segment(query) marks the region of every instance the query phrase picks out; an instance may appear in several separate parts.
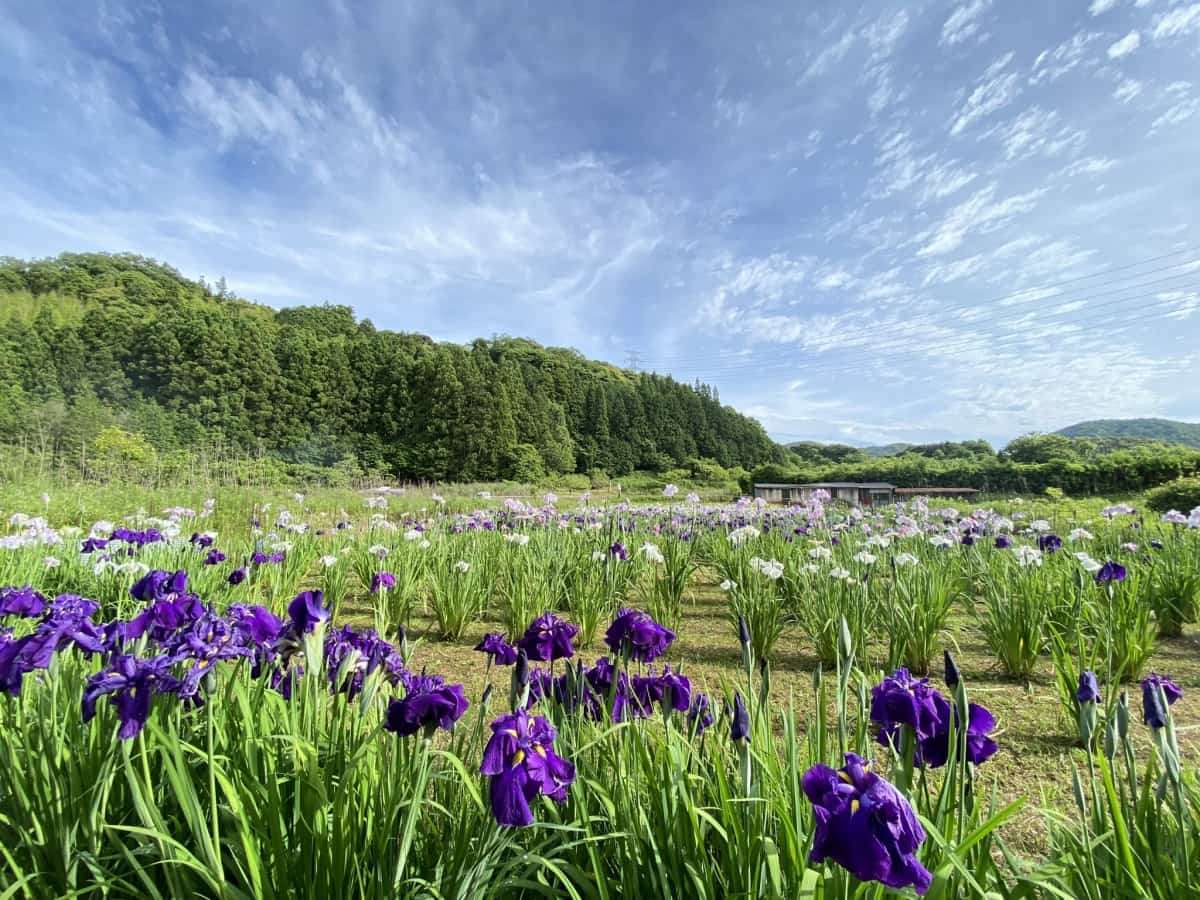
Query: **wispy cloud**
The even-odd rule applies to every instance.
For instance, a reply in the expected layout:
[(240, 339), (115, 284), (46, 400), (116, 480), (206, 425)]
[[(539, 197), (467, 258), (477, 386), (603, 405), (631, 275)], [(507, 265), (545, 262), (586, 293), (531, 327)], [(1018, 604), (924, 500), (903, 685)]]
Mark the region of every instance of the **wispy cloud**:
[[(0, 6), (0, 106), (7, 128), (0, 154), (0, 200), (9, 224), (4, 252), (32, 256), (79, 248), (144, 252), (269, 304), (348, 302), (380, 325), (461, 341), (494, 333), (524, 334), (618, 362), (631, 346), (656, 370), (716, 382), (725, 401), (760, 415), (771, 428), (817, 438), (1005, 437), (1106, 413), (1200, 410), (1200, 387), (1181, 377), (1200, 338), (1200, 268), (1138, 276), (1186, 256), (1138, 264), (1200, 244), (1193, 159), (1200, 153), (1200, 92), (1193, 83), (1200, 4), (1090, 1), (1072, 6), (959, 0), (941, 5), (870, 0), (853, 8), (769, 0), (751, 10), (723, 4), (549, 7), (527, 18), (471, 3), (397, 4), (374, 0), (279, 7), (211, 0), (185, 6), (114, 0), (93, 8), (50, 1)], [(1094, 353), (1098, 334), (1119, 334), (1120, 359)]]
[(940, 43), (945, 46), (953, 46), (964, 43), (970, 39), (984, 37), (982, 19), (991, 4), (990, 0), (973, 0), (967, 3), (956, 7), (942, 25)]
[(1120, 39), (1110, 44), (1107, 49), (1107, 54), (1110, 59), (1120, 59), (1131, 54), (1139, 48), (1141, 44), (1141, 37), (1139, 32), (1135, 30), (1130, 32)]
[(1014, 57), (1014, 53), (1010, 51), (993, 62), (983, 74), (951, 122), (949, 131), (951, 135), (958, 135), (975, 122), (1006, 106), (1014, 100), (1020, 92), (1018, 73), (1007, 69)]
[(1181, 6), (1155, 18), (1152, 36), (1156, 41), (1178, 37), (1200, 30), (1200, 2), (1185, 7)]

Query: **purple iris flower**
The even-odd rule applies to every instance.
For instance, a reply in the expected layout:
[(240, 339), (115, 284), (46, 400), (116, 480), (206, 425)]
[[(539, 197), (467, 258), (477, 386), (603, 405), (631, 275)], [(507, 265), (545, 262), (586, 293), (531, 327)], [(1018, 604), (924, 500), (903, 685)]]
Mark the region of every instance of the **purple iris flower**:
[(517, 642), (518, 647), (525, 650), (530, 660), (537, 661), (551, 661), (574, 657), (573, 639), (578, 633), (578, 626), (560, 619), (551, 613), (545, 613), (531, 623), (524, 635)]
[(714, 720), (711, 701), (708, 694), (698, 692), (693, 695), (691, 706), (688, 711), (687, 721), (689, 730), (699, 735), (714, 724)]
[(876, 881), (895, 888), (911, 886), (922, 895), (932, 883), (932, 875), (915, 856), (926, 835), (907, 800), (886, 780), (869, 771), (869, 764), (856, 754), (847, 753), (844, 766), (839, 772), (823, 764), (814, 765), (803, 777), (803, 789), (813, 805), (816, 826), (809, 860), (817, 864), (830, 858), (861, 881)]
[(1058, 550), (1062, 547), (1062, 540), (1059, 536), (1052, 534), (1045, 534), (1038, 537), (1038, 546), (1041, 551), (1045, 553), (1052, 553)]
[(1182, 697), (1183, 693), (1179, 685), (1169, 678), (1152, 672), (1142, 683), (1143, 697), (1143, 716), (1145, 724), (1154, 729), (1165, 727), (1167, 719), (1167, 712), (1162, 703), (1164, 696), (1168, 707), (1172, 705)]
[[(942, 694), (930, 685), (928, 679), (913, 679), (907, 669), (901, 668), (872, 690), (871, 720), (880, 726), (878, 741), (885, 746), (900, 746), (900, 728), (907, 726), (912, 728), (915, 737), (914, 760), (915, 765), (943, 766), (948, 759), (950, 723), (957, 719), (957, 711)], [(985, 707), (972, 703), (968, 707), (966, 754), (968, 760), (977, 766), (997, 752), (998, 746), (990, 736), (996, 725), (993, 715)]]
[(197, 547), (202, 549), (211, 547), (214, 541), (213, 536), (206, 534), (202, 534), (197, 532), (192, 535), (189, 542)]
[(962, 536), (961, 541), (961, 545), (966, 546), (972, 546), (975, 542), (975, 537), (972, 533), (968, 532)]
[(370, 589), (371, 593), (377, 593), (383, 590), (390, 590), (396, 587), (396, 576), (390, 572), (382, 571), (375, 574), (372, 578)]
[(918, 742), (924, 741), (936, 734), (941, 724), (941, 718), (936, 700), (939, 694), (929, 683), (928, 679), (913, 679), (906, 668), (900, 668), (872, 689), (871, 720), (880, 726), (878, 741), (886, 747), (890, 742), (898, 746), (900, 727), (906, 725), (912, 728)]
[(288, 612), (291, 622), (291, 628), (296, 636), (308, 634), (320, 623), (326, 621), (330, 618), (330, 611), (323, 606), (323, 591), (302, 591), (292, 600), (288, 607)]
[(125, 641), (136, 640), (148, 632), (153, 640), (160, 642), (167, 640), (174, 633), (190, 624), (207, 611), (197, 596), (185, 593), (173, 593), (169, 591), (159, 591), (155, 600), (133, 620), (112, 622), (107, 627), (107, 635), (110, 645), (117, 647)]
[(14, 638), (9, 630), (0, 630), (0, 692), (6, 692), (14, 696), (19, 695), (24, 675), (32, 669), (28, 664), (26, 650), (32, 636)]
[(30, 618), (40, 616), (46, 608), (47, 602), (46, 598), (27, 584), (23, 587), (10, 587), (0, 588), (0, 616), (11, 615)]
[(517, 649), (506, 642), (504, 635), (497, 633), (490, 633), (485, 635), (479, 644), (475, 646), (474, 650), (487, 654), (495, 665), (502, 666), (512, 665), (517, 660)]
[(140, 733), (150, 713), (152, 699), (157, 694), (178, 692), (182, 683), (169, 673), (173, 662), (167, 655), (147, 660), (122, 655), (117, 657), (109, 668), (94, 675), (88, 679), (82, 699), (82, 720), (87, 723), (94, 717), (97, 699), (110, 694), (110, 701), (115, 708), (121, 725), (118, 734), (121, 739), (128, 740)]
[(90, 554), (96, 551), (107, 548), (109, 540), (100, 538), (90, 537), (83, 541), (80, 550), (81, 554)]
[(267, 646), (274, 642), (283, 628), (283, 624), (276, 616), (263, 606), (257, 605), (233, 604), (227, 609), (227, 615), (236, 628), (241, 629), (249, 641), (260, 646)]
[(675, 633), (658, 623), (647, 613), (634, 609), (621, 609), (606, 632), (605, 641), (614, 652), (619, 654), (627, 650), (631, 659), (649, 664), (659, 657), (676, 638)]
[(748, 740), (750, 732), (750, 721), (748, 713), (740, 692), (735, 692), (732, 717), (731, 716), (730, 735), (732, 741)]
[(1094, 578), (1096, 584), (1103, 585), (1112, 582), (1117, 582), (1125, 580), (1127, 574), (1124, 566), (1114, 561), (1108, 561), (1095, 573)]
[(1091, 671), (1085, 671), (1080, 675), (1078, 688), (1075, 696), (1078, 703), (1099, 703), (1101, 699), (1101, 693), (1096, 674)]
[(372, 628), (361, 632), (347, 626), (327, 634), (323, 648), (327, 672), (334, 693), (344, 692), (351, 699), (360, 693), (367, 676), (378, 669), (382, 669), (386, 680), (394, 684), (402, 682), (407, 675), (402, 658), (393, 645), (383, 639)]
[(493, 815), (499, 825), (513, 827), (523, 827), (532, 824), (534, 820), (529, 804), (541, 793), (559, 803), (565, 802), (568, 789), (575, 779), (575, 766), (553, 752), (556, 731), (544, 717), (532, 717), (523, 710), (501, 717), (491, 724), (492, 734), (484, 751), (480, 772), (491, 777), (490, 798)]
[(620, 722), (625, 720), (627, 707), (631, 705), (629, 701), (632, 694), (627, 674), (616, 669), (608, 657), (597, 659), (596, 664), (584, 673), (585, 680), (598, 697), (604, 698), (606, 703), (611, 703), (611, 718), (613, 722)]
[[(937, 730), (928, 738), (920, 742), (915, 752), (915, 764), (937, 768), (945, 765), (949, 757), (950, 723), (955, 721), (956, 733), (959, 727), (957, 723), (958, 711), (948, 703), (940, 693), (933, 691), (939, 719)], [(990, 736), (996, 725), (995, 718), (986, 708), (974, 703), (969, 703), (965, 755), (967, 760), (974, 765), (981, 765), (999, 750), (996, 741)]]
[(73, 645), (89, 654), (102, 652), (104, 648), (104, 632), (91, 618), (99, 609), (97, 602), (72, 595), (60, 595), (51, 602), (43, 619), (33, 634), (28, 636), (20, 651), (25, 671), (48, 668), (54, 654)]
[(229, 575), (227, 579), (229, 584), (235, 586), (244, 582), (248, 574), (246, 567), (243, 566), (233, 570)]
[(530, 693), (530, 706), (544, 699), (552, 699), (555, 695), (555, 680), (552, 674), (546, 669), (532, 669), (528, 672)]
[(146, 602), (152, 602), (166, 600), (174, 601), (187, 593), (187, 573), (181, 569), (173, 574), (160, 570), (152, 570), (145, 575), (130, 588), (131, 595), (136, 599)]
[(245, 632), (220, 616), (208, 612), (175, 635), (166, 647), (173, 661), (186, 663), (186, 671), (177, 689), (180, 696), (192, 699), (198, 698), (201, 682), (222, 661), (254, 657), (257, 648), (247, 640)]
[(125, 527), (121, 527), (114, 530), (111, 534), (109, 540), (119, 540), (129, 544), (133, 544), (140, 548), (150, 543), (160, 542), (164, 539), (162, 534), (157, 529), (151, 528), (140, 531), (136, 531)]
[(1008, 535), (1000, 534), (995, 538), (995, 547), (998, 549), (1005, 549), (1011, 546), (1011, 540)]
[(209, 566), (218, 564), (225, 561), (227, 558), (226, 554), (219, 550), (214, 548), (209, 551), (206, 556), (204, 561), (204, 565)]
[(621, 561), (627, 561), (629, 556), (628, 549), (620, 541), (616, 541), (609, 547), (609, 555)]
[(430, 737), (437, 726), (449, 731), (454, 724), (465, 712), (469, 704), (464, 695), (462, 684), (446, 685), (440, 676), (410, 675), (405, 680), (406, 695), (403, 699), (389, 701), (384, 729), (400, 736), (411, 736), (424, 728), (426, 737)]
[(691, 679), (671, 670), (671, 666), (665, 666), (660, 677), (651, 672), (645, 676), (634, 677), (634, 694), (643, 714), (649, 714), (650, 709), (663, 702), (666, 709), (671, 709), (678, 713), (686, 713), (691, 706)]

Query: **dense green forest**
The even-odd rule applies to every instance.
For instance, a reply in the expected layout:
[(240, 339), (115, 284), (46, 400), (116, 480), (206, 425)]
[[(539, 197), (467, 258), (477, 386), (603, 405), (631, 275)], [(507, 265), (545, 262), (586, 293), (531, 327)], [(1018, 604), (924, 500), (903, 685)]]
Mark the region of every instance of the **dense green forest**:
[(139, 256), (87, 253), (34, 261), (0, 259), (0, 441), (17, 442), (54, 457), (83, 458), (106, 440), (128, 454), (214, 447), (322, 466), (344, 463), (409, 479), (464, 480), (533, 479), (560, 473), (655, 471), (691, 464), (748, 467), (783, 459), (783, 452), (756, 422), (720, 404), (716, 390), (587, 360), (578, 353), (505, 336), (458, 346), (417, 334), (379, 330), (344, 304), (274, 309), (229, 295), (222, 280), (214, 285), (187, 279), (168, 266)]
[(1057, 434), (1072, 437), (1119, 438), (1141, 439), (1200, 447), (1200, 423), (1192, 423), (1156, 418), (1137, 418), (1133, 419), (1114, 419), (1085, 421), (1060, 429)]
[(1015, 439), (998, 452), (983, 440), (908, 446), (901, 454), (873, 457), (867, 448), (809, 442), (788, 445), (789, 457), (782, 463), (766, 464), (754, 470), (742, 485), (748, 490), (751, 482), (800, 483), (827, 481), (886, 481), (902, 487), (942, 486), (970, 487), (993, 492), (1040, 492), (1052, 487), (1074, 495), (1136, 492), (1182, 476), (1200, 475), (1200, 449), (1130, 437), (1071, 438), (1060, 434), (1029, 434)]

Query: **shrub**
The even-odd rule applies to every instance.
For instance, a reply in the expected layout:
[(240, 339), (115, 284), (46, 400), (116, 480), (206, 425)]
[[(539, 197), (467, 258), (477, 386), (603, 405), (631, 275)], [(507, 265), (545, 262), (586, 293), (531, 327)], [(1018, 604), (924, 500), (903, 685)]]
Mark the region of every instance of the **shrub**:
[(544, 477), (545, 473), (542, 458), (536, 447), (527, 443), (516, 445), (512, 454), (510, 469), (512, 479), (519, 482), (528, 483), (536, 483)]
[(559, 490), (570, 491), (586, 491), (590, 489), (591, 485), (591, 481), (586, 475), (578, 474), (563, 474), (550, 479), (547, 482), (550, 486)]
[(1146, 506), (1157, 512), (1165, 512), (1172, 509), (1187, 512), (1200, 505), (1200, 477), (1182, 477), (1163, 484), (1149, 491), (1146, 496)]

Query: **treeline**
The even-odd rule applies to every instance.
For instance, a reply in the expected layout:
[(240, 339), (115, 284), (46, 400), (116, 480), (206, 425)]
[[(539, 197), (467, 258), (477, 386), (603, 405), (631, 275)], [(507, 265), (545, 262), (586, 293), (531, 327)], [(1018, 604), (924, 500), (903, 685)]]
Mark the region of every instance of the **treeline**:
[(46, 261), (0, 260), (0, 439), (57, 456), (84, 454), (100, 434), (117, 427), (159, 451), (219, 446), (322, 467), (353, 462), (400, 478), (446, 480), (533, 480), (547, 474), (601, 472), (619, 475), (638, 469), (658, 471), (708, 460), (727, 469), (782, 460), (783, 452), (756, 422), (721, 404), (715, 390), (587, 360), (573, 350), (543, 347), (529, 340), (504, 337), (461, 345), (437, 342), (424, 335), (380, 330), (342, 304), (275, 310), (230, 295), (222, 281), (214, 285), (188, 280), (167, 265), (132, 255), (66, 254)]
[(857, 448), (839, 445), (804, 444), (783, 463), (763, 465), (753, 470), (742, 486), (748, 491), (753, 483), (805, 483), (831, 481), (883, 481), (902, 487), (971, 487), (991, 492), (1038, 493), (1053, 487), (1072, 495), (1129, 493), (1143, 490), (1179, 477), (1200, 474), (1200, 449), (1174, 444), (1104, 438), (1072, 438), (1057, 434), (1035, 434), (1019, 437), (997, 452), (985, 441), (916, 445), (897, 455), (873, 458)]

